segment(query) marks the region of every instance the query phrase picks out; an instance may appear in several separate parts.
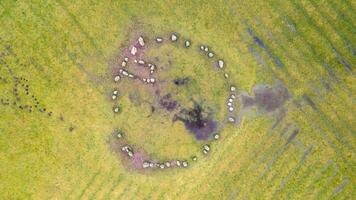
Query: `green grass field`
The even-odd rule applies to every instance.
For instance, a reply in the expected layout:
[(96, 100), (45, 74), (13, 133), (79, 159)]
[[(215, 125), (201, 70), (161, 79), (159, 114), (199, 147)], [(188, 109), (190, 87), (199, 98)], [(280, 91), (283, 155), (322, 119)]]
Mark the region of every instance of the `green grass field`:
[[(247, 1), (212, 0), (206, 1), (136, 1), (60, 0), (38, 1), (34, 0), (20, 1), (0, 0), (0, 199), (195, 199), (355, 199), (356, 194), (355, 129), (355, 92), (356, 88), (354, 70), (356, 51), (356, 1), (340, 0), (277, 1), (273, 0)], [(278, 80), (287, 87), (292, 96), (284, 105), (287, 114), (282, 118), (277, 114), (262, 114), (255, 111), (243, 117), (237, 125), (227, 124), (220, 132), (221, 138), (211, 144), (212, 152), (205, 158), (200, 151), (204, 142), (198, 141), (186, 131), (182, 122), (172, 123), (164, 112), (148, 117), (151, 109), (145, 104), (136, 104), (130, 100), (129, 93), (136, 94), (142, 99), (152, 100), (151, 94), (145, 87), (131, 84), (126, 79), (118, 84), (112, 81), (113, 61), (117, 60), (138, 33), (152, 40), (147, 56), (160, 58), (162, 63), (171, 63), (171, 70), (162, 71), (161, 80), (170, 80), (179, 75), (192, 77), (195, 81), (187, 90), (177, 90), (173, 87), (164, 87), (165, 91), (179, 92), (178, 99), (188, 105), (190, 97), (206, 100), (217, 112), (216, 118), (221, 121), (227, 114), (225, 106), (229, 85), (234, 83), (238, 90), (252, 94), (252, 88), (257, 84), (273, 84)], [(198, 155), (198, 161), (192, 161), (188, 168), (157, 170), (144, 172), (125, 167), (120, 156), (108, 145), (113, 129), (122, 128), (128, 141), (158, 159), (181, 158)], [(215, 73), (210, 60), (201, 55), (197, 49), (198, 44), (208, 44), (226, 63), (225, 72), (229, 74), (229, 80), (225, 80), (222, 73)], [(176, 44), (166, 44), (161, 47), (155, 46), (153, 38), (158, 35), (168, 38), (171, 32), (178, 32), (181, 39), (186, 38), (192, 40), (192, 48), (185, 49)], [(121, 114), (114, 114), (111, 93), (117, 87), (122, 94), (117, 103), (122, 109)], [(39, 107), (19, 108), (14, 92), (18, 95), (24, 105), (35, 105)]]

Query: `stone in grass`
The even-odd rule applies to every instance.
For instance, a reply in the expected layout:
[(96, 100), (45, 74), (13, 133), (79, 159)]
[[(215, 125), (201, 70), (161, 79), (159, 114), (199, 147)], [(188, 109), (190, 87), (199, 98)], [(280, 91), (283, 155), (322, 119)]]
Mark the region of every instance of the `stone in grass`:
[(231, 93), (232, 92), (236, 91), (236, 87), (235, 86), (231, 86), (230, 89)]
[(120, 130), (117, 134), (117, 138), (122, 138), (123, 136), (123, 134)]
[(218, 66), (219, 68), (223, 68), (224, 66), (224, 61), (220, 59), (219, 61), (218, 59)]
[(144, 40), (142, 36), (141, 35), (138, 39), (138, 42), (141, 47), (143, 47), (145, 44)]
[(211, 58), (215, 55), (211, 52), (209, 52), (208, 55), (209, 58)]
[(116, 95), (112, 95), (112, 100), (118, 99), (117, 98), (117, 96)]
[(229, 76), (227, 73), (224, 73), (224, 77), (227, 79)]
[(176, 164), (178, 167), (181, 166), (181, 161), (177, 160), (176, 163)]
[(195, 161), (197, 161), (197, 156), (192, 156), (192, 160)]
[(182, 164), (182, 166), (186, 168), (187, 166), (188, 168), (188, 162), (187, 161), (183, 161)]
[(157, 43), (162, 43), (163, 42), (163, 38), (159, 37), (157, 37), (156, 40)]
[(113, 95), (118, 95), (118, 91), (116, 90), (114, 90), (113, 93)]
[(144, 161), (143, 164), (143, 168), (147, 168), (150, 167), (150, 163), (148, 161)]
[(234, 117), (229, 117), (228, 120), (230, 123), (234, 123), (236, 121)]
[(114, 79), (115, 82), (117, 82), (122, 78), (119, 76), (115, 76)]
[(234, 108), (230, 106), (228, 109), (231, 113), (232, 112), (234, 111)]
[(172, 42), (176, 42), (178, 39), (178, 37), (176, 33), (172, 33), (171, 36), (171, 40)]
[(164, 164), (160, 164), (159, 166), (162, 170), (163, 168), (164, 170), (165, 166)]
[(187, 40), (186, 40), (184, 44), (186, 48), (190, 47), (191, 43), (191, 41)]
[(217, 140), (221, 137), (220, 136), (219, 134), (215, 134), (214, 137), (215, 140)]
[(132, 54), (130, 55), (136, 55), (137, 51), (137, 48), (134, 46), (133, 46), (130, 53)]
[(203, 149), (207, 151), (210, 151), (210, 146), (206, 144), (206, 145), (203, 146)]
[(210, 49), (206, 46), (204, 49), (205, 52), (208, 52), (209, 50)]
[(115, 113), (119, 113), (120, 112), (120, 108), (117, 106), (115, 107), (113, 107), (113, 112)]
[(168, 169), (171, 165), (170, 162), (167, 161), (165, 164), (165, 165)]
[(204, 149), (203, 152), (206, 156), (207, 154), (210, 152)]
[(126, 61), (123, 61), (121, 65), (123, 67), (125, 67), (127, 63)]

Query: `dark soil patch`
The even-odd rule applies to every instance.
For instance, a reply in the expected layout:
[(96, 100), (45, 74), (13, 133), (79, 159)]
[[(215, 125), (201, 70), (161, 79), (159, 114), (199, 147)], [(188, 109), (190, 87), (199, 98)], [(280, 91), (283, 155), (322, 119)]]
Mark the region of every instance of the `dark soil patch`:
[(159, 102), (161, 107), (165, 108), (168, 111), (173, 111), (178, 106), (178, 102), (174, 100), (172, 100), (172, 95), (169, 93), (167, 94), (162, 97), (161, 98)]
[(286, 101), (290, 98), (290, 94), (287, 88), (282, 85), (283, 84), (278, 83), (273, 87), (268, 86), (270, 85), (257, 85), (253, 88), (254, 96), (254, 97), (243, 95), (240, 96), (242, 104), (242, 108), (246, 109), (247, 108), (253, 106), (257, 106), (258, 109), (262, 111), (268, 112), (272, 112), (283, 106)]
[(213, 133), (217, 131), (217, 123), (212, 119), (211, 115), (212, 114), (205, 111), (202, 106), (196, 103), (195, 103), (193, 108), (188, 108), (190, 109), (185, 108), (181, 110), (179, 114), (178, 114), (174, 117), (174, 121), (179, 120), (183, 122), (185, 126), (186, 129), (193, 134), (197, 140), (207, 140)]

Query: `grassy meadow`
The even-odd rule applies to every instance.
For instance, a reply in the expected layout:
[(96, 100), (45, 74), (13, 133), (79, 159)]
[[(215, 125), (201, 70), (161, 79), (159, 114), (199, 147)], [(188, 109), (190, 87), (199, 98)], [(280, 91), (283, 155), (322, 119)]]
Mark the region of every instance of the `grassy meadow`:
[[(354, 67), (356, 63), (356, 27), (356, 1), (311, 0), (305, 1), (289, 0), (285, 1), (267, 0), (253, 1), (213, 0), (203, 1), (170, 0), (142, 1), (74, 0), (22, 1), (0, 0), (0, 105), (0, 199), (195, 199), (354, 199), (356, 195), (355, 124), (355, 85)], [(264, 115), (256, 113), (245, 117), (236, 125), (226, 125), (220, 132), (221, 138), (212, 144), (212, 152), (206, 158), (200, 153), (202, 144), (186, 131), (182, 123), (172, 123), (163, 112), (148, 118), (150, 108), (145, 104), (136, 105), (130, 101), (129, 92), (136, 91), (144, 99), (152, 98), (142, 87), (122, 81), (125, 87), (120, 88), (112, 79), (112, 64), (127, 47), (134, 34), (142, 34), (151, 40), (151, 48), (146, 55), (159, 58), (166, 63), (172, 62), (172, 69), (162, 73), (161, 80), (170, 80), (178, 75), (191, 76), (196, 82), (187, 90), (177, 91), (172, 87), (165, 90), (178, 92), (180, 100), (187, 102), (190, 96), (204, 99), (212, 105), (217, 113), (217, 119), (222, 120), (227, 113), (225, 104), (230, 83), (236, 85), (238, 91), (247, 91), (250, 95), (254, 86), (261, 83), (273, 85), (277, 81), (283, 82), (292, 96), (285, 104), (285, 115), (282, 119), (275, 114)], [(118, 154), (114, 153), (108, 144), (109, 137), (115, 128), (123, 128), (129, 142), (144, 149), (151, 155), (160, 159), (198, 155), (198, 162), (192, 162), (187, 169), (169, 169), (143, 173), (124, 167)], [(228, 81), (211, 67), (211, 62), (197, 51), (199, 44), (208, 44), (217, 55), (226, 61), (225, 72), (229, 74)], [(171, 32), (178, 32), (181, 39), (186, 38), (192, 40), (192, 47), (186, 50), (177, 44), (154, 47), (154, 37), (159, 35), (168, 39)], [(42, 112), (35, 109), (30, 112), (10, 103), (16, 99), (14, 92), (15, 77), (22, 77), (27, 80), (18, 81), (18, 92), (22, 102), (28, 106), (36, 103), (47, 110)], [(119, 115), (112, 112), (111, 91), (117, 87), (122, 94), (117, 103), (123, 109)]]

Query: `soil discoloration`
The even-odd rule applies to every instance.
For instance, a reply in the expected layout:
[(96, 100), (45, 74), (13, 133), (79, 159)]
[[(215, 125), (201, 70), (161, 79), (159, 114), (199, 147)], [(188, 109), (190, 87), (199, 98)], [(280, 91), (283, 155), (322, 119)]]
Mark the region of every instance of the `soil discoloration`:
[(176, 86), (180, 86), (187, 85), (189, 83), (190, 79), (187, 77), (183, 77), (185, 78), (177, 78), (173, 80), (173, 82)]
[(162, 107), (168, 111), (172, 111), (176, 109), (178, 105), (178, 102), (172, 99), (172, 95), (169, 93), (167, 94), (162, 97), (161, 97), (159, 102), (161, 107)]
[(217, 130), (217, 122), (214, 121), (211, 112), (207, 112), (202, 106), (196, 103), (195, 103), (193, 108), (185, 108), (180, 111), (174, 118), (174, 121), (179, 120), (183, 122), (185, 126), (186, 129), (193, 134), (197, 140), (206, 140), (210, 138)]
[(242, 105), (242, 108), (245, 109), (255, 106), (261, 111), (269, 113), (269, 112), (273, 112), (284, 105), (284, 104), (291, 96), (287, 88), (282, 85), (283, 84), (278, 83), (273, 87), (272, 87), (268, 85), (264, 85), (260, 84), (255, 86), (253, 89), (254, 97), (249, 96), (246, 94), (241, 94), (240, 97)]

